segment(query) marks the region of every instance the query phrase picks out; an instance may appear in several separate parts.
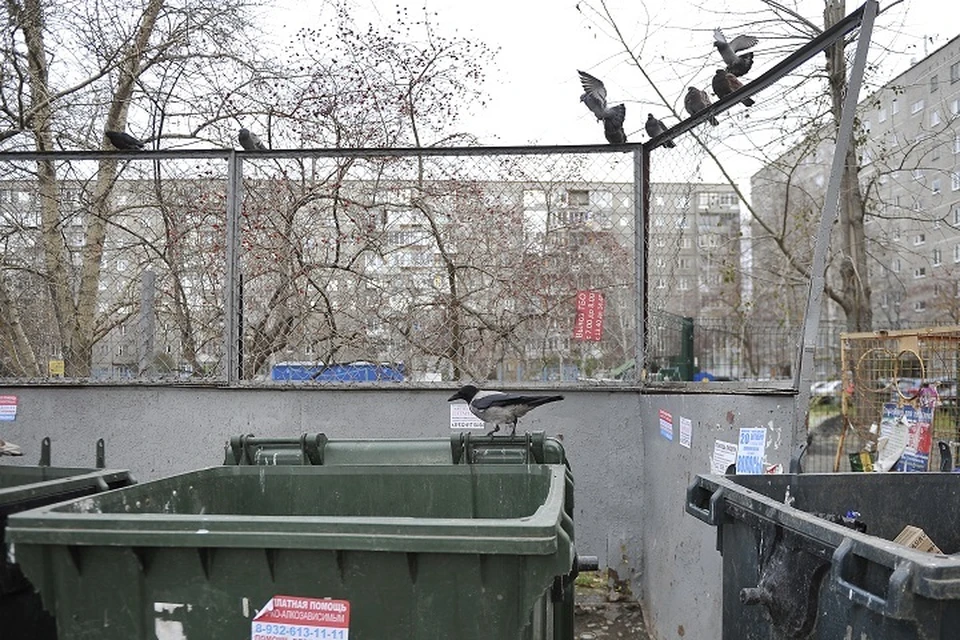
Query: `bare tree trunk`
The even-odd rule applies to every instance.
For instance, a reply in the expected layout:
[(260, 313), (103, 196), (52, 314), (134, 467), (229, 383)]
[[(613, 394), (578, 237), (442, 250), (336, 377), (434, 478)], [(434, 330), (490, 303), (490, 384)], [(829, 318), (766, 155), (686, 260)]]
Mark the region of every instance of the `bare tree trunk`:
[[(831, 296), (845, 311), (847, 330), (853, 332), (872, 330), (871, 288), (869, 283), (864, 222), (865, 213), (858, 175), (857, 142), (855, 132), (845, 159), (840, 193), (839, 224), (842, 236), (840, 272), (841, 284), (838, 295)], [(847, 87), (847, 67), (844, 55), (844, 41), (839, 41), (826, 51), (828, 76), (834, 121), (837, 131), (842, 113), (842, 106)], [(845, 0), (827, 0), (824, 12), (824, 23), (827, 30), (845, 16)]]
[(7, 325), (12, 343), (12, 359), (18, 367), (17, 373), (25, 377), (36, 377), (40, 376), (40, 370), (32, 347), (23, 329), (18, 308), (11, 298), (2, 274), (0, 274), (0, 309), (4, 310), (3, 323)]

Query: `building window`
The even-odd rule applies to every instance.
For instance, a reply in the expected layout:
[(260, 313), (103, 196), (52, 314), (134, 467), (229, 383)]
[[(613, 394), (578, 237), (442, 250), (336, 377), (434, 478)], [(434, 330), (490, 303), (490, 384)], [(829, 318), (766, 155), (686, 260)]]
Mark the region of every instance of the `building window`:
[(913, 179), (916, 181), (922, 181), (924, 176), (923, 173), (922, 169), (917, 168), (913, 172)]
[(920, 233), (915, 236), (914, 237), (914, 245), (921, 245), (925, 243), (925, 235), (924, 233)]
[(931, 113), (930, 122), (930, 126), (938, 126), (941, 122), (941, 118), (939, 113), (940, 112), (936, 110)]
[(882, 123), (886, 121), (887, 117), (887, 112), (885, 108), (881, 108), (878, 112), (878, 123)]
[(960, 134), (956, 134), (955, 137), (953, 149), (953, 153), (956, 154), (960, 153)]
[(921, 312), (925, 311), (926, 307), (926, 302), (924, 301), (917, 301), (914, 305), (914, 311), (917, 312)]
[(679, 269), (684, 270), (690, 269), (691, 265), (690, 259), (685, 257), (679, 258), (677, 263)]
[(926, 267), (919, 267), (914, 270), (914, 278), (917, 279), (926, 278)]
[(932, 93), (938, 91), (939, 84), (938, 75), (933, 75), (930, 80), (930, 92)]
[(924, 100), (921, 99), (914, 102), (911, 106), (911, 114), (916, 114), (922, 111), (924, 107)]
[(960, 62), (950, 65), (950, 80), (951, 84), (960, 81)]
[(942, 263), (942, 251), (938, 248), (933, 250), (933, 255), (932, 262), (934, 266), (940, 266)]
[(897, 114), (899, 110), (898, 100), (895, 97), (891, 102), (891, 113), (893, 114)]
[(951, 173), (951, 187), (952, 191), (960, 190), (960, 173), (953, 172), (955, 173)]
[(689, 286), (689, 278), (678, 278), (678, 289), (681, 291), (688, 291), (690, 287)]
[(959, 227), (960, 227), (960, 207), (955, 207), (953, 211), (953, 225)]
[(920, 198), (915, 198), (913, 201), (913, 205), (912, 207), (913, 211), (918, 212), (922, 211), (922, 202)]
[(931, 189), (933, 194), (939, 194), (941, 190), (941, 183), (940, 179), (933, 179), (931, 182)]
[(955, 99), (951, 101), (950, 106), (951, 114), (956, 115), (960, 114), (960, 99)]
[(658, 278), (656, 282), (656, 289), (661, 289), (661, 290), (666, 288), (666, 283), (665, 279), (661, 278)]
[(666, 245), (666, 240), (665, 236), (660, 235), (656, 235), (658, 236), (655, 236), (655, 243), (656, 247), (661, 248), (665, 247)]
[(896, 258), (893, 262), (892, 266), (894, 274), (895, 273), (899, 273), (901, 272), (902, 264), (900, 259)]
[(887, 308), (888, 306), (888, 295), (885, 291), (881, 296), (881, 300), (880, 304), (882, 308)]
[(589, 198), (590, 194), (588, 190), (568, 190), (568, 204), (571, 206), (588, 206), (590, 202)]
[(960, 244), (956, 244), (954, 248), (954, 262), (956, 263), (960, 263)]

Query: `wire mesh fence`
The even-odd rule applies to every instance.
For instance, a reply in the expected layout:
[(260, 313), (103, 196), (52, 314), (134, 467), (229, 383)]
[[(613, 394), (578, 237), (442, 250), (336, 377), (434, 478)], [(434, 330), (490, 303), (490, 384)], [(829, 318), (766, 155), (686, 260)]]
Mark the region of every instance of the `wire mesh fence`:
[[(566, 384), (789, 379), (794, 375), (803, 320), (774, 298), (794, 296), (810, 282), (799, 275), (759, 303), (753, 294), (758, 263), (777, 271), (773, 261), (755, 255), (750, 229), (758, 218), (726, 168), (748, 152), (772, 153), (784, 142), (745, 126), (764, 106), (749, 112), (739, 99), (723, 99), (709, 109), (721, 125), (710, 127), (703, 113), (683, 121), (650, 143), (617, 146), (424, 149), (313, 149), (239, 153), (230, 150), (0, 154), (0, 379), (24, 382), (62, 378), (78, 381), (319, 382), (431, 383), (466, 379)], [(812, 77), (813, 58), (833, 41), (821, 37), (768, 70), (743, 90), (748, 93), (772, 87), (777, 96), (796, 92), (795, 79)], [(837, 369), (836, 339), (826, 328), (815, 376), (834, 377)], [(857, 27), (850, 21), (824, 33), (835, 40)]]

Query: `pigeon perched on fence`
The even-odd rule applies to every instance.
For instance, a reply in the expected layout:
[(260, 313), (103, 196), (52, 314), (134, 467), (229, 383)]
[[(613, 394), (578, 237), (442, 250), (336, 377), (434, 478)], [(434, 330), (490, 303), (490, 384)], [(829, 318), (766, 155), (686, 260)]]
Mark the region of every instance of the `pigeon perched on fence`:
[(109, 141), (116, 149), (123, 150), (144, 150), (145, 143), (124, 132), (113, 131), (107, 130), (105, 134)]
[(239, 142), (244, 149), (248, 151), (265, 151), (267, 148), (256, 134), (251, 133), (247, 128), (240, 128), (238, 137)]
[[(687, 112), (692, 116), (701, 111), (707, 108), (711, 105), (711, 100), (706, 92), (694, 87), (689, 87), (686, 95), (684, 99), (684, 105)], [(709, 121), (713, 126), (717, 126), (718, 122), (715, 117), (711, 117)]]
[(536, 407), (563, 399), (563, 395), (530, 395), (509, 393), (487, 390), (480, 390), (474, 385), (465, 385), (449, 398), (448, 402), (460, 399), (466, 401), (471, 412), (485, 423), (494, 424), (495, 427), (488, 435), (498, 432), (501, 424), (512, 426), (511, 436), (516, 433), (517, 419)]
[(22, 454), (21, 448), (17, 445), (0, 439), (0, 456), (21, 456)]
[[(722, 98), (742, 88), (743, 84), (736, 76), (723, 69), (718, 69), (712, 81), (712, 87), (714, 92), (718, 98)], [(746, 98), (741, 101), (747, 107), (753, 106), (756, 103), (750, 98)]]
[(585, 72), (578, 71), (584, 92), (579, 98), (587, 107), (604, 125), (604, 133), (607, 140), (610, 144), (622, 144), (626, 142), (626, 136), (623, 126), (625, 118), (625, 106), (621, 104), (611, 107), (607, 106), (605, 85), (597, 78)]
[(746, 35), (740, 35), (728, 42), (719, 28), (714, 30), (714, 44), (727, 66), (726, 70), (737, 76), (744, 76), (752, 67), (754, 54), (750, 52), (740, 54), (738, 53), (754, 46), (758, 43), (757, 37)]
[[(645, 130), (651, 139), (655, 137), (666, 130), (665, 125), (651, 114), (649, 114), (645, 124)], [(671, 140), (663, 143), (663, 146), (669, 148), (673, 148), (677, 145)]]

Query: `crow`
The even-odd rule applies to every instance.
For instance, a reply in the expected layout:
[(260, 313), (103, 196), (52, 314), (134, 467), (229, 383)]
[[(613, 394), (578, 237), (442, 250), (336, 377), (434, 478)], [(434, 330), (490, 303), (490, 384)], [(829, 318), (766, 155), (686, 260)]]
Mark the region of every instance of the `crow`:
[(564, 399), (562, 395), (526, 395), (487, 390), (479, 390), (475, 385), (464, 385), (447, 401), (462, 400), (466, 401), (471, 412), (485, 423), (494, 424), (495, 427), (488, 435), (498, 432), (501, 424), (508, 424), (512, 425), (511, 435), (515, 435), (518, 419), (537, 406)]

